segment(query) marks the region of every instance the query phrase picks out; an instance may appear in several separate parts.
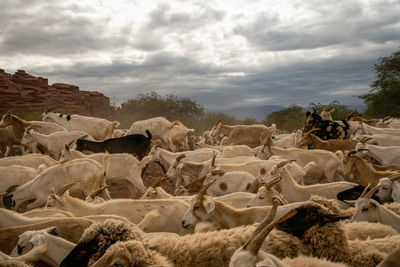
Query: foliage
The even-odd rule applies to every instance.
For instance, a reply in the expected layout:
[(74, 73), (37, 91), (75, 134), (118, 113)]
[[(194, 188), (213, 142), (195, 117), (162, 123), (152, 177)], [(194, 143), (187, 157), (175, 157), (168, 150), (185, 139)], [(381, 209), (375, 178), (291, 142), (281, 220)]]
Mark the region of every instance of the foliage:
[(276, 124), (277, 128), (284, 131), (292, 132), (303, 127), (305, 122), (305, 112), (302, 107), (294, 105), (290, 105), (288, 108), (273, 112), (268, 115), (264, 121), (266, 125)]
[(382, 57), (378, 59), (378, 63), (374, 65), (376, 76), (376, 80), (371, 85), (372, 88), (369, 93), (360, 96), (361, 100), (362, 98), (368, 107), (365, 111), (365, 115), (369, 117), (384, 117), (388, 115), (398, 117), (400, 117), (400, 51), (397, 51), (388, 57)]
[[(353, 110), (348, 109), (345, 105), (341, 105), (338, 101), (333, 101), (327, 105), (323, 105), (320, 103), (310, 103), (310, 106), (314, 107), (317, 111), (319, 115), (325, 106), (326, 107), (330, 109), (334, 108), (334, 111), (331, 113), (333, 121), (334, 120), (339, 120), (346, 119), (347, 115)], [(354, 115), (354, 116), (358, 116), (360, 115), (357, 111)]]
[(189, 126), (192, 120), (196, 120), (204, 115), (204, 108), (191, 99), (183, 97), (179, 97), (174, 95), (169, 95), (162, 97), (155, 92), (151, 92), (146, 94), (140, 94), (135, 98), (122, 103), (120, 108), (115, 108), (114, 106), (113, 118), (120, 121), (123, 127), (127, 129), (133, 121), (142, 120), (154, 117), (162, 116), (171, 121), (178, 120)]

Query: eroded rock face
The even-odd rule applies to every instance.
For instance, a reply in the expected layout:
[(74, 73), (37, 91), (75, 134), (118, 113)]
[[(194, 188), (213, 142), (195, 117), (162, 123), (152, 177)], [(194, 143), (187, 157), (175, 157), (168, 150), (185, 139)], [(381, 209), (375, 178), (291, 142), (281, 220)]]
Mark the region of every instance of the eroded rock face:
[(78, 86), (62, 83), (55, 83), (52, 85), (48, 85), (48, 79), (41, 77), (36, 77), (29, 74), (23, 70), (19, 70), (13, 75), (7, 73), (2, 69), (0, 69), (0, 114), (5, 112), (10, 109), (27, 112), (41, 112), (50, 107), (56, 107), (55, 111), (71, 114), (75, 114), (98, 117), (108, 117), (110, 108), (110, 99), (99, 92), (80, 91)]

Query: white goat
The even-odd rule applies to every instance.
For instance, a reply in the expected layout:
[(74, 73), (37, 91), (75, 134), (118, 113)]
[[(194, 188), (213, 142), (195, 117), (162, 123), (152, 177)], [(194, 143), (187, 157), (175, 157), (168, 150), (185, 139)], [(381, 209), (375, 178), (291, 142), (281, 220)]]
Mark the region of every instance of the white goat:
[(82, 131), (88, 134), (97, 140), (101, 141), (108, 138), (112, 137), (114, 129), (119, 126), (119, 122), (115, 121), (111, 122), (105, 119), (83, 116), (74, 114), (72, 115), (65, 115), (46, 111), (46, 112), (42, 114), (42, 121), (50, 120), (49, 119), (64, 127), (70, 131)]
[[(87, 135), (86, 133), (78, 131), (55, 132), (48, 135), (41, 134), (31, 129), (24, 133), (21, 143), (25, 145), (31, 144), (33, 142), (39, 143), (48, 149), (54, 159), (58, 160), (60, 156), (62, 150), (67, 143), (74, 141)], [(91, 137), (87, 137), (88, 140), (93, 140)]]
[(343, 166), (342, 159), (335, 153), (328, 151), (316, 149), (312, 150), (308, 150), (295, 148), (290, 148), (286, 149), (275, 146), (265, 146), (265, 148), (259, 153), (261, 157), (265, 156), (278, 155), (286, 159), (291, 160), (295, 160), (300, 166), (304, 167), (311, 162), (315, 162), (316, 166), (309, 171), (310, 176), (311, 175), (320, 177), (325, 176), (328, 182), (332, 182), (336, 179), (341, 179), (340, 175), (343, 173)]
[(9, 157), (0, 159), (0, 166), (18, 165), (32, 168), (37, 169), (41, 166), (46, 168), (49, 167), (53, 166), (57, 164), (57, 161), (56, 161), (47, 155), (38, 154), (34, 153), (36, 154), (25, 154), (27, 155)]
[(366, 150), (369, 152), (363, 152), (371, 154), (381, 165), (399, 164), (400, 162), (400, 146), (395, 146), (385, 147), (367, 144), (359, 142), (356, 147), (356, 150)]
[(18, 186), (23, 184), (31, 180), (32, 180), (38, 175), (38, 171), (36, 169), (28, 167), (16, 165), (11, 165), (7, 166), (0, 166), (0, 192), (2, 192), (7, 191), (10, 187), (14, 186)]
[(40, 260), (52, 266), (59, 266), (62, 261), (70, 252), (70, 251), (77, 245), (60, 237), (59, 238), (60, 233), (56, 227), (52, 227), (40, 230), (27, 231), (21, 234), (19, 237), (17, 245), (14, 249), (10, 255), (11, 256), (15, 257), (23, 255), (27, 253), (36, 247), (45, 244), (49, 249), (46, 253), (42, 254)]
[[(94, 160), (85, 158), (86, 159), (77, 159), (48, 168), (41, 173), (35, 178), (20, 186), (13, 192), (9, 195), (12, 199), (12, 208), (17, 211), (23, 202), (34, 199), (35, 201), (27, 205), (27, 209), (32, 209), (40, 206), (46, 203), (48, 195), (52, 194), (52, 190), (58, 191), (65, 185), (73, 182), (80, 181), (79, 186), (82, 192), (87, 195), (102, 185), (108, 167), (108, 163), (102, 165), (107, 165), (104, 169), (103, 166)], [(104, 161), (108, 162), (108, 158), (106, 155)]]
[(367, 194), (366, 192), (369, 186), (368, 185), (362, 194), (361, 194), (360, 198), (356, 201), (355, 210), (354, 214), (351, 220), (354, 221), (360, 221), (379, 222), (390, 226), (398, 232), (400, 233), (400, 216), (381, 205), (376, 201), (371, 199), (372, 195), (383, 185), (373, 187)]
[(325, 197), (329, 199), (336, 199), (337, 194), (343, 191), (357, 186), (357, 184), (349, 182), (344, 181), (328, 183), (324, 184), (316, 184), (304, 186), (297, 184), (293, 178), (288, 170), (282, 168), (281, 177), (281, 188), (284, 198), (288, 200), (290, 203), (309, 200), (312, 195), (319, 195)]
[(353, 138), (359, 141), (364, 139), (365, 143), (372, 144), (380, 146), (385, 147), (395, 146), (400, 144), (400, 136), (391, 135), (387, 134), (376, 134), (372, 135), (357, 135)]
[(400, 175), (394, 175), (390, 177), (381, 178), (379, 181), (378, 185), (382, 185), (382, 187), (377, 191), (376, 195), (380, 200), (381, 203), (393, 201), (398, 202), (400, 202), (400, 183), (397, 181), (400, 177)]
[[(116, 154), (109, 154), (110, 165), (106, 176), (106, 180), (109, 180), (113, 178), (123, 179), (127, 179), (133, 186), (131, 194), (135, 196), (141, 196), (146, 190), (141, 177), (142, 167), (140, 163), (136, 158), (129, 154), (118, 153)], [(92, 159), (96, 161), (102, 165), (103, 161), (104, 153), (98, 153), (87, 155), (81, 152), (76, 150), (70, 149), (69, 145), (65, 145), (65, 148), (61, 151), (60, 162), (65, 162), (74, 159), (83, 158), (87, 158)]]

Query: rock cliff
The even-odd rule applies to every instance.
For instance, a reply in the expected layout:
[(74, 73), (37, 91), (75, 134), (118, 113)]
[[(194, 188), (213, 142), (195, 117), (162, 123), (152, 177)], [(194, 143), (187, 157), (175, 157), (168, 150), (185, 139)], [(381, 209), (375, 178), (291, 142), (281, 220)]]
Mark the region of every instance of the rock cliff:
[(29, 74), (23, 70), (19, 70), (13, 75), (7, 73), (2, 69), (0, 69), (0, 114), (5, 112), (10, 109), (17, 111), (22, 111), (27, 113), (32, 112), (41, 112), (50, 107), (55, 107), (55, 111), (70, 114), (75, 114), (98, 117), (108, 117), (110, 108), (110, 99), (99, 92), (95, 91), (91, 92), (87, 91), (81, 91), (78, 86), (62, 83), (55, 83), (52, 85), (48, 85), (48, 79), (40, 77), (36, 77)]

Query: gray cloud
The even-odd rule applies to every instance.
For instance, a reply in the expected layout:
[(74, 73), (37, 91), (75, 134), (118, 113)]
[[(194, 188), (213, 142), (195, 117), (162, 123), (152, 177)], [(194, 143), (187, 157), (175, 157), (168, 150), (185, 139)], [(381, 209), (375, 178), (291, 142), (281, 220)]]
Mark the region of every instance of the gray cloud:
[[(0, 53), (15, 54), (37, 55), (54, 56), (85, 53), (91, 51), (112, 49), (118, 47), (129, 44), (125, 36), (119, 35), (110, 37), (106, 35), (105, 31), (108, 26), (109, 18), (98, 18), (95, 20), (90, 17), (90, 8), (82, 7), (75, 5), (59, 5), (58, 2), (49, 2), (49, 4), (29, 3), (22, 2), (17, 8), (5, 8), (0, 11), (0, 25), (2, 25), (4, 32), (0, 40)], [(126, 27), (124, 34), (127, 34)], [(33, 14), (32, 10), (36, 10)]]
[(369, 6), (354, 2), (344, 1), (327, 2), (323, 4), (318, 1), (304, 1), (304, 5), (300, 4), (297, 11), (299, 16), (304, 10), (313, 11), (315, 18), (312, 20), (304, 19), (297, 22), (295, 13), (293, 23), (282, 22), (279, 18), (279, 11), (276, 11), (267, 13), (263, 12), (257, 15), (251, 23), (239, 25), (234, 29), (234, 33), (245, 37), (249, 43), (261, 50), (266, 50), (279, 51), (290, 50), (311, 49), (341, 44), (345, 44), (351, 46), (356, 45), (360, 45), (364, 42), (382, 43), (400, 40), (400, 36), (398, 33), (398, 23), (400, 23), (400, 10), (399, 1), (392, 1), (395, 3), (381, 2), (372, 2)]
[[(4, 0), (0, 12), (0, 62), (15, 62), (11, 71), (24, 67), (28, 73), (49, 78), (50, 82), (66, 82), (80, 86), (81, 90), (96, 90), (121, 101), (133, 98), (138, 94), (153, 90), (162, 95), (174, 94), (192, 98), (210, 110), (221, 110), (239, 106), (282, 105), (298, 104), (307, 105), (311, 102), (321, 102), (326, 103), (337, 100), (345, 104), (360, 104), (360, 100), (353, 96), (368, 92), (370, 83), (374, 80), (373, 65), (379, 57), (388, 56), (398, 48), (400, 17), (400, 1), (373, 1), (366, 4), (356, 1), (321, 2), (317, 1), (295, 1), (291, 4), (295, 11), (289, 21), (280, 10), (272, 10), (262, 1), (256, 2), (259, 6), (253, 14), (241, 9), (231, 10), (221, 5), (200, 1), (161, 4), (149, 7), (140, 19), (114, 20), (119, 14), (114, 17), (105, 12), (100, 14), (101, 6), (93, 6), (91, 2), (73, 2), (51, 1), (47, 3), (40, 1)], [(10, 72), (10, 67), (1, 63), (2, 68)], [(177, 5), (186, 6), (181, 10)], [(137, 6), (131, 3), (133, 9)]]

